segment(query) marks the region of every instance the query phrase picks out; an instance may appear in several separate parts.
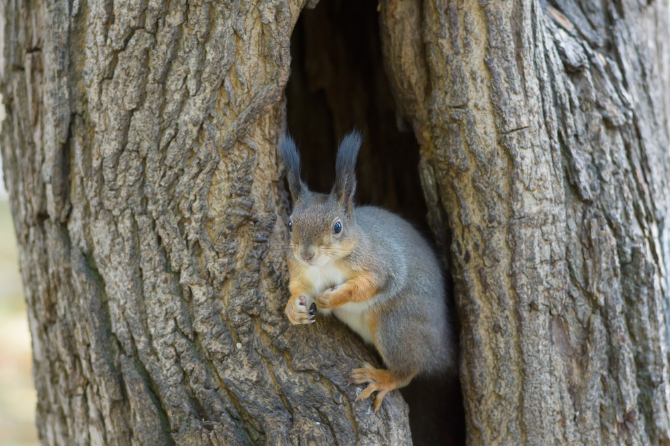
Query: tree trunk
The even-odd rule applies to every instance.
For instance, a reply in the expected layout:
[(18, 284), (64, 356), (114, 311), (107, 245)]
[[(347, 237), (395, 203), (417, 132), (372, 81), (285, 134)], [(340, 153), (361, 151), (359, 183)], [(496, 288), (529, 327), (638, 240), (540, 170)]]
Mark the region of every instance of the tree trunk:
[[(306, 1), (206, 2), (26, 0), (2, 3), (4, 57), (0, 80), (8, 115), (2, 129), (2, 153), (18, 238), (33, 344), (39, 434), (44, 444), (410, 444), (408, 410), (396, 391), (375, 416), (368, 401), (354, 402), (358, 389), (347, 384), (350, 369), (376, 357), (336, 321), (292, 328), (283, 315), (288, 277), (285, 258), (287, 198), (275, 144), (287, 121), (283, 93), (289, 76), (291, 34)], [(665, 260), (670, 252), (670, 233), (664, 220), (670, 203), (670, 62), (667, 2), (636, 3), (559, 0), (546, 4), (529, 0), (521, 2), (381, 0), (379, 13), (384, 63), (397, 109), (415, 132), (420, 152), (419, 171), (434, 240), (448, 255), (461, 327), (461, 376), (469, 444), (584, 444), (670, 445), (670, 395), (664, 306)], [(425, 208), (413, 198), (415, 175), (402, 172), (416, 157), (402, 151), (413, 143), (391, 128), (382, 71), (362, 65), (351, 72), (340, 42), (330, 48), (307, 47), (305, 53), (343, 70), (332, 77), (307, 62), (307, 84), (324, 92), (328, 107), (314, 127), (331, 129), (332, 141), (352, 124), (371, 123), (370, 147), (361, 151), (361, 193), (368, 199), (415, 216)], [(309, 178), (324, 184), (332, 153), (316, 140), (305, 156)], [(330, 38), (320, 24), (347, 22), (344, 12), (339, 20), (314, 18), (305, 23), (305, 45)], [(294, 110), (288, 116), (309, 127), (310, 112)], [(351, 94), (355, 118), (347, 119), (347, 94)], [(303, 93), (288, 91), (289, 102)], [(383, 154), (394, 160), (377, 165)], [(368, 58), (378, 68), (382, 58)]]
[(293, 444), (410, 444), (407, 408), (399, 393), (388, 396), (379, 415), (370, 411), (370, 401), (353, 403), (360, 389), (347, 384), (351, 369), (375, 358), (359, 339), (335, 322), (321, 322), (310, 327), (291, 327), (283, 314), (288, 277), (285, 257), (287, 201), (275, 144), (285, 124), (283, 93), (290, 69), (289, 38), (305, 1), (270, 0), (253, 2), (36, 0), (3, 3), (4, 62), (1, 77), (7, 118), (3, 125), (2, 146), (6, 182), (11, 196), (32, 333), (39, 436), (44, 444), (178, 445)]
[(670, 445), (668, 367), (664, 320), (664, 270), (662, 240), (668, 243), (666, 217), (668, 211), (670, 87), (668, 1), (633, 2), (573, 0), (506, 2), (462, 2), (382, 0), (380, 16), (387, 69), (398, 105), (412, 124), (421, 145), (423, 182), (434, 231), (440, 235), (448, 222), (453, 238), (450, 255), (462, 328), (460, 368), (469, 444)]

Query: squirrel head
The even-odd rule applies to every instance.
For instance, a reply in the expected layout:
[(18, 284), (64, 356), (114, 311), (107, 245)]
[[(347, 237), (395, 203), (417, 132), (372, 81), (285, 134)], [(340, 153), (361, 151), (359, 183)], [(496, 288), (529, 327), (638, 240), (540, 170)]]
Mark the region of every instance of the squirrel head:
[(362, 142), (360, 132), (354, 131), (344, 137), (339, 147), (336, 162), (336, 181), (329, 195), (311, 192), (300, 176), (300, 159), (295, 143), (291, 137), (287, 135), (281, 137), (279, 145), (286, 169), (289, 187), (294, 202), (293, 211), (289, 219), (290, 243), (292, 253), (298, 261), (309, 266), (321, 266), (348, 255), (354, 247), (357, 238), (353, 199), (356, 185), (355, 172), (356, 159)]

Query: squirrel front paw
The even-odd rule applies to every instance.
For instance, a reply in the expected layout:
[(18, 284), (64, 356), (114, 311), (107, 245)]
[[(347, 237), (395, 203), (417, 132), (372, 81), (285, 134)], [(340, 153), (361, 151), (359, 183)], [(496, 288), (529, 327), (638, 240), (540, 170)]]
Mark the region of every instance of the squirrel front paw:
[(333, 286), (327, 290), (320, 296), (316, 300), (316, 304), (319, 308), (326, 309), (337, 308), (343, 304), (342, 299), (341, 293), (338, 293), (338, 286)]
[(292, 325), (307, 324), (315, 323), (316, 307), (314, 303), (308, 308), (308, 298), (304, 295), (298, 295), (300, 296), (291, 297), (285, 309), (285, 313)]

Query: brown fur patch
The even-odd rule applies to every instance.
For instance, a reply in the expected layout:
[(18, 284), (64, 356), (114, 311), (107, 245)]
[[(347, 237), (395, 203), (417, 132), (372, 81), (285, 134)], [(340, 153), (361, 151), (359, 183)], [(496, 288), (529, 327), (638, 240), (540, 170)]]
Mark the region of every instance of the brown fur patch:
[(289, 273), (290, 277), (289, 284), (289, 291), (291, 292), (292, 298), (296, 295), (304, 294), (308, 294), (311, 289), (311, 285), (306, 279), (304, 275), (306, 268), (300, 262), (290, 259), (288, 263), (289, 263)]
[[(289, 259), (289, 272), (290, 274), (289, 289), (291, 296), (288, 301), (285, 309), (285, 313), (289, 320), (293, 325), (309, 323), (313, 321), (308, 312), (308, 305), (301, 306), (299, 303), (300, 296), (310, 297), (310, 284), (306, 281), (301, 273), (303, 270), (299, 262)], [(309, 300), (306, 302), (309, 304)]]
[(333, 291), (327, 291), (317, 298), (317, 306), (327, 309), (332, 308), (337, 308), (347, 303), (352, 302), (358, 303), (363, 302), (373, 297), (377, 294), (379, 287), (375, 278), (370, 272), (365, 271), (354, 273), (353, 277), (343, 284), (339, 286)]
[(340, 243), (328, 243), (325, 241), (322, 242), (320, 246), (321, 251), (328, 256), (333, 259), (340, 260), (349, 255), (354, 249), (358, 240), (354, 237), (348, 237), (345, 239), (338, 242)]

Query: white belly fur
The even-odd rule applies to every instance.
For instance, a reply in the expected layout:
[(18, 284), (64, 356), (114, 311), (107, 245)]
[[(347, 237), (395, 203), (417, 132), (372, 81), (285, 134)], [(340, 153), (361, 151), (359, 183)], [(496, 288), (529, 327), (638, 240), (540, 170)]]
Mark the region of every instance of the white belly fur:
[[(319, 312), (325, 315), (332, 313), (352, 330), (356, 333), (367, 343), (374, 344), (374, 339), (365, 320), (367, 311), (374, 299), (374, 298), (362, 303), (348, 303), (339, 308), (328, 310), (319, 309)], [(332, 263), (328, 263), (327, 265), (308, 268), (306, 277), (310, 282), (312, 286), (312, 297), (316, 298), (329, 288), (336, 285), (340, 285), (346, 281), (344, 274)]]
[(307, 268), (305, 277), (311, 285), (313, 296), (315, 298), (319, 296), (327, 289), (336, 285), (340, 285), (346, 281), (346, 278), (342, 272), (332, 262), (322, 266), (315, 266)]
[(374, 339), (372, 334), (369, 329), (365, 319), (366, 319), (367, 313), (366, 308), (361, 310), (357, 309), (353, 311), (351, 306), (361, 306), (364, 304), (348, 303), (339, 308), (333, 309), (332, 311), (334, 315), (348, 326), (352, 330), (356, 333), (367, 343), (374, 344)]

